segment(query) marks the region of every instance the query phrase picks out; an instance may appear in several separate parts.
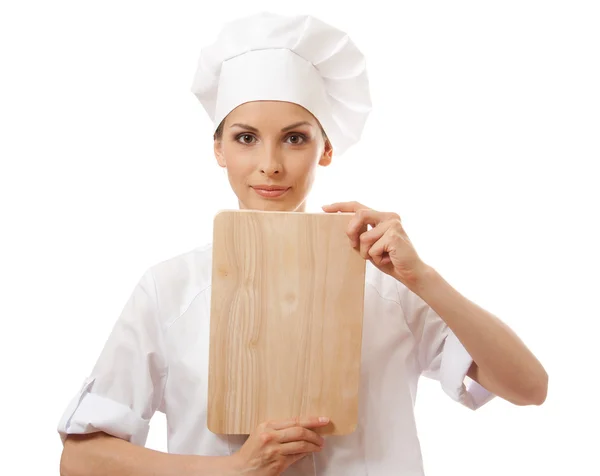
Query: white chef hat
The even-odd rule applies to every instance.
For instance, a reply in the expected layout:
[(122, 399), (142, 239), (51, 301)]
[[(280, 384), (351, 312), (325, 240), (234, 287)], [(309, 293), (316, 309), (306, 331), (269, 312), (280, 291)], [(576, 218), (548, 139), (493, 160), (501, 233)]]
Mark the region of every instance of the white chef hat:
[(345, 33), (311, 16), (286, 16), (269, 13), (260, 13), (226, 23), (214, 43), (202, 49), (192, 87), (192, 91), (200, 101), (213, 122), (215, 130), (226, 116), (239, 105), (252, 101), (267, 100), (292, 102), (304, 107), (318, 119), (331, 142), (336, 155), (340, 155), (360, 139), (368, 115), (371, 109), (371, 100), (364, 56)]

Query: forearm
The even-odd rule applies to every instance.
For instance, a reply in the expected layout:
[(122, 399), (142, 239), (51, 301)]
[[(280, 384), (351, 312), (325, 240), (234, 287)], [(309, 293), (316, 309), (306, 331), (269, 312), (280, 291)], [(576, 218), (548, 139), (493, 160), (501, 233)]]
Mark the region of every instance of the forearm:
[(548, 376), (542, 365), (513, 331), (498, 318), (464, 297), (442, 278), (433, 268), (426, 266), (424, 271), (411, 287), (446, 323), (460, 341), (477, 365), (476, 371), (472, 376), (482, 385), (495, 394), (515, 404), (540, 404), (546, 399)]
[(69, 436), (65, 443), (60, 465), (60, 476), (104, 476), (108, 474), (112, 476), (176, 476), (231, 475), (236, 474), (231, 467), (231, 457), (218, 457), (168, 454), (138, 446), (117, 438), (101, 433), (96, 433), (91, 435), (75, 436)]

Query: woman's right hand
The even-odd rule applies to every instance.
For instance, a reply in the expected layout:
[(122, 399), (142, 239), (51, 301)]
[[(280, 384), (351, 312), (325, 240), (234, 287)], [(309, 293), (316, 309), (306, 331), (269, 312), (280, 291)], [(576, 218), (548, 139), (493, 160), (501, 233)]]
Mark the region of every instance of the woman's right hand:
[(309, 417), (280, 421), (271, 421), (260, 424), (250, 435), (239, 451), (232, 456), (235, 462), (235, 467), (239, 469), (240, 474), (256, 476), (275, 476), (280, 474), (293, 464), (310, 453), (321, 451), (325, 440), (313, 430), (325, 426), (329, 423), (329, 419), (324, 417)]

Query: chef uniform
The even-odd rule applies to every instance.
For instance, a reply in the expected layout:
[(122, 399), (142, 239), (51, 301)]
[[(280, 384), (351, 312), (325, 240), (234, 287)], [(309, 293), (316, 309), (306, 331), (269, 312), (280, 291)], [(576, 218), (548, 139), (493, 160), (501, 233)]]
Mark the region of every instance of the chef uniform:
[[(151, 416), (158, 410), (166, 415), (169, 453), (215, 456), (234, 454), (246, 440), (244, 435), (217, 435), (207, 429), (207, 397), (212, 257), (212, 245), (205, 245), (150, 267), (141, 277), (117, 321), (94, 368), (61, 417), (58, 430), (63, 440), (69, 434), (83, 434), (101, 431), (137, 445), (145, 445)], [(418, 379), (423, 375), (438, 380), (444, 392), (454, 400), (475, 410), (494, 396), (466, 375), (473, 360), (442, 319), (417, 295), (367, 261), (359, 402), (358, 427), (351, 435), (327, 436), (322, 452), (310, 454), (286, 470), (285, 475), (355, 476), (424, 475), (414, 415)], [(321, 123), (338, 156), (359, 139), (371, 106), (364, 57), (346, 34), (310, 16), (285, 16), (263, 13), (227, 23), (216, 41), (202, 50), (192, 89), (211, 118), (214, 130), (237, 105), (256, 100), (277, 100), (297, 103), (311, 112)]]

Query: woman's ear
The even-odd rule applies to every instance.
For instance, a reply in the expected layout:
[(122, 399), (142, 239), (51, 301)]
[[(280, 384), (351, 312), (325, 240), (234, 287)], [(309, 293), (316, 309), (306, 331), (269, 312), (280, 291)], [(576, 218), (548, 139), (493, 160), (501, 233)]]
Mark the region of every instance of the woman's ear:
[(226, 163), (223, 152), (223, 148), (222, 141), (219, 139), (214, 138), (214, 154), (219, 166), (226, 168)]
[(333, 152), (333, 148), (329, 140), (328, 139), (325, 141), (325, 145), (324, 150), (319, 161), (319, 165), (323, 166), (327, 166), (331, 163), (332, 159)]

